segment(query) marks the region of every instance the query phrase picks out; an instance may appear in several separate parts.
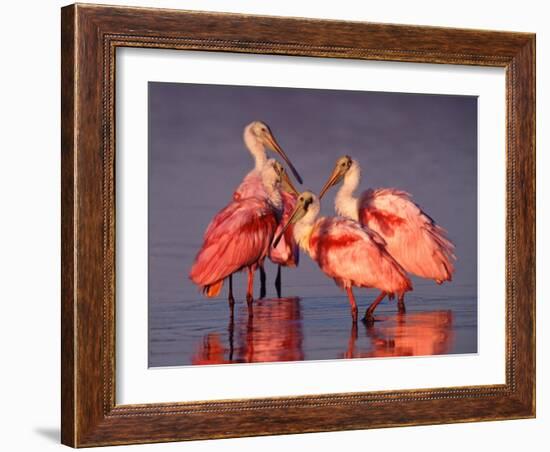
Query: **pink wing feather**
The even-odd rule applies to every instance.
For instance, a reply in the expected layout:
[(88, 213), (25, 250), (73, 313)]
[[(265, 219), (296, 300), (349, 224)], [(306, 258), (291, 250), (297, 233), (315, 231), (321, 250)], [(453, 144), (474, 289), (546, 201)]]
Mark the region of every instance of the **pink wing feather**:
[(359, 201), (359, 217), (361, 224), (375, 231), (383, 237), (387, 244), (387, 250), (407, 272), (426, 278), (433, 279), (440, 283), (451, 280), (454, 269), (453, 262), (456, 258), (454, 254), (454, 245), (448, 238), (445, 230), (439, 226), (417, 205), (412, 200), (409, 193), (390, 188), (371, 190), (364, 191)]
[(267, 255), (277, 224), (276, 216), (272, 207), (264, 200), (257, 198), (248, 198), (240, 201), (233, 201), (215, 216), (208, 227), (205, 235), (203, 244), (196, 257), (189, 275), (192, 281), (196, 284), (203, 287), (218, 283), (230, 275), (246, 267), (255, 265)]
[[(232, 195), (233, 201), (241, 201), (245, 199), (253, 197), (260, 198), (264, 198), (267, 196), (261, 177), (260, 172), (254, 169), (248, 173)], [(207, 227), (204, 233), (204, 240), (210, 235), (212, 230), (218, 228), (219, 224), (225, 220), (230, 211), (223, 213), (227, 208), (216, 215)]]
[[(269, 256), (271, 261), (277, 264), (292, 267), (296, 267), (299, 262), (299, 248), (293, 237), (293, 227), (289, 226), (275, 249), (271, 248), (269, 251)], [(233, 200), (240, 200), (255, 196), (262, 198), (267, 196), (261, 177), (260, 172), (254, 169), (247, 174), (233, 195)], [(283, 211), (281, 220), (275, 234), (278, 234), (290, 216), (296, 204), (296, 196), (281, 190), (280, 192), (283, 205)]]
[(318, 220), (315, 225), (309, 243), (313, 258), (318, 264), (323, 272), (334, 279), (339, 286), (346, 288), (353, 286), (376, 288), (389, 293), (397, 293), (412, 290), (412, 285), (404, 270), (388, 253), (385, 249), (384, 240), (375, 232), (362, 227), (355, 221), (340, 217), (326, 217)]

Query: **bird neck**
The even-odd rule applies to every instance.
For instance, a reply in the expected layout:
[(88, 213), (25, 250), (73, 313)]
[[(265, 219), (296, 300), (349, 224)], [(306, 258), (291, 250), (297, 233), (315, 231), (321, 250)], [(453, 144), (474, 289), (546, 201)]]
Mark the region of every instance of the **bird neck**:
[(360, 181), (360, 167), (354, 162), (344, 177), (343, 182), (335, 198), (335, 209), (338, 214), (339, 215), (358, 221), (358, 198), (354, 197), (354, 193), (358, 186)]
[(252, 131), (250, 126), (245, 129), (243, 137), (245, 144), (247, 148), (251, 154), (255, 162), (255, 169), (260, 170), (264, 167), (267, 161), (267, 157), (265, 147), (261, 141), (256, 137)]
[(311, 256), (310, 240), (313, 230), (313, 225), (311, 224), (297, 223), (294, 227), (294, 239), (301, 249), (307, 253)]
[(251, 151), (255, 164), (255, 169), (261, 170), (265, 165), (267, 161), (267, 157), (266, 155), (265, 148), (260, 144), (258, 149), (253, 152), (254, 151)]
[(272, 184), (267, 183), (266, 185), (264, 182), (264, 185), (266, 192), (268, 198), (271, 204), (277, 209), (282, 209), (283, 205), (280, 190), (278, 187)]
[(313, 251), (310, 247), (310, 238), (313, 233), (315, 225), (317, 222), (317, 216), (319, 211), (311, 210), (299, 221), (294, 225), (293, 235), (295, 240), (302, 249), (310, 255), (310, 257), (313, 257)]
[(263, 168), (260, 172), (261, 181), (265, 191), (266, 196), (273, 207), (279, 210), (283, 209), (282, 208), (282, 199), (280, 191), (280, 184), (279, 177), (275, 170), (273, 166), (275, 160), (270, 160), (266, 162)]

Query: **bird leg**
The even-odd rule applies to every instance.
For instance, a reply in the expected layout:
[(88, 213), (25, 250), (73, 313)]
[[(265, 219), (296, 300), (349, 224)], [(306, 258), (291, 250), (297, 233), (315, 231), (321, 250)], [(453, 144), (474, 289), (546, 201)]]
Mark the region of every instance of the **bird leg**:
[(398, 311), (401, 315), (402, 314), (406, 313), (406, 309), (404, 301), (404, 293), (400, 293), (398, 296), (398, 304), (397, 302)]
[(229, 361), (231, 362), (233, 361), (234, 347), (234, 319), (233, 312), (232, 310), (228, 327), (229, 345)]
[(373, 323), (375, 320), (373, 315), (374, 311), (378, 305), (384, 298), (387, 294), (386, 292), (382, 291), (379, 295), (372, 303), (367, 309), (365, 315), (362, 320), (366, 323), (369, 324), (369, 323)]
[(261, 299), (265, 298), (266, 294), (266, 274), (263, 265), (259, 265), (260, 277), (260, 294), (259, 298)]
[(351, 313), (353, 322), (357, 322), (358, 309), (356, 303), (354, 295), (351, 287), (346, 288), (346, 289), (350, 304)]
[(247, 303), (250, 317), (252, 314), (253, 292), (254, 272), (254, 271), (251, 266), (248, 269), (248, 280), (246, 298)]
[(235, 300), (233, 294), (233, 284), (232, 275), (233, 274), (229, 275), (229, 285), (228, 302), (230, 310), (231, 316), (233, 316)]
[(281, 265), (278, 265), (277, 275), (275, 281), (275, 286), (277, 293), (277, 297), (280, 298), (282, 293), (281, 290)]

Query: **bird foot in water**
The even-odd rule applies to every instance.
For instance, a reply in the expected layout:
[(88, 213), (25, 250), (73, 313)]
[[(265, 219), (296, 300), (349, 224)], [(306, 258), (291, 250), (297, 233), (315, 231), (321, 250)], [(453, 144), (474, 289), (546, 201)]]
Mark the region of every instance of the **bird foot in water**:
[(368, 313), (360, 320), (366, 325), (372, 325), (376, 322), (382, 321), (382, 319), (378, 319), (373, 316), (372, 313)]
[(351, 314), (353, 323), (357, 323), (358, 316), (358, 312), (357, 308), (353, 309), (352, 307), (351, 312)]
[(233, 296), (229, 296), (231, 297), (228, 297), (228, 303), (230, 311), (230, 314), (233, 315), (234, 313), (235, 300)]
[(398, 309), (398, 313), (403, 314), (407, 313), (406, 312), (406, 310), (405, 303), (403, 301), (399, 301), (397, 305)]

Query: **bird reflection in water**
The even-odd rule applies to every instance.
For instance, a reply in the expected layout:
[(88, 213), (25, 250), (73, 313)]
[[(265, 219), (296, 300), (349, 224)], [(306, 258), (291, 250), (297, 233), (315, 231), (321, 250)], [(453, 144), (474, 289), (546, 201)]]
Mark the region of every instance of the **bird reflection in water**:
[(352, 325), (347, 349), (341, 357), (348, 358), (390, 357), (438, 355), (449, 353), (454, 344), (453, 315), (451, 310), (439, 310), (439, 311), (399, 314), (384, 320), (384, 322), (366, 327), (366, 334), (369, 339), (369, 350), (358, 350), (358, 331), (357, 324)]
[[(234, 317), (230, 315), (226, 333), (209, 333), (204, 336), (192, 358), (192, 365), (302, 361), (305, 357), (303, 347), (304, 335), (299, 298), (262, 299), (254, 305), (254, 316), (250, 316), (244, 310)], [(347, 342), (341, 345), (346, 349), (334, 358), (357, 358), (417, 356), (437, 355), (450, 353), (454, 346), (455, 336), (452, 310), (439, 310), (438, 311), (398, 314), (386, 317), (384, 321), (367, 326), (353, 322)]]
[(192, 359), (192, 364), (196, 365), (242, 363), (297, 361), (304, 360), (302, 326), (302, 322), (299, 298), (261, 299), (254, 304), (254, 315), (250, 316), (242, 311), (236, 318), (230, 315), (227, 332), (228, 337), (227, 346), (224, 342), (224, 335), (217, 333), (209, 333), (204, 337)]

